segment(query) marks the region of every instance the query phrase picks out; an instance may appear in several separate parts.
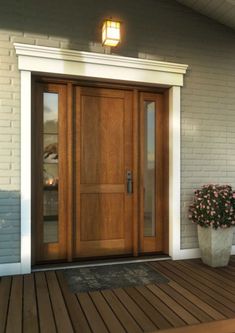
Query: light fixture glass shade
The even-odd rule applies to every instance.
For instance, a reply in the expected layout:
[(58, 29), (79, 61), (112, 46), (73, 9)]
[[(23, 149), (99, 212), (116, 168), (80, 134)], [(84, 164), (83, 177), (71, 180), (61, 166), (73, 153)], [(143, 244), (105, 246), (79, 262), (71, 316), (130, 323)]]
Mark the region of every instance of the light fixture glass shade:
[(104, 21), (102, 29), (102, 44), (106, 46), (110, 46), (112, 47), (117, 46), (117, 45), (120, 41), (120, 22), (118, 21), (117, 21), (108, 20)]

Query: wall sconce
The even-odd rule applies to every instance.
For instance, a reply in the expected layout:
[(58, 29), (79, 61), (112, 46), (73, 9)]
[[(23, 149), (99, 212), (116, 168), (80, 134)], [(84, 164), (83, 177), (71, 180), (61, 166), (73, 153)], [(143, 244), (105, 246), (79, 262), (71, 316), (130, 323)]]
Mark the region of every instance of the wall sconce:
[(103, 24), (102, 31), (102, 45), (106, 46), (110, 46), (113, 47), (117, 46), (120, 41), (120, 27), (121, 23), (119, 21), (105, 20)]

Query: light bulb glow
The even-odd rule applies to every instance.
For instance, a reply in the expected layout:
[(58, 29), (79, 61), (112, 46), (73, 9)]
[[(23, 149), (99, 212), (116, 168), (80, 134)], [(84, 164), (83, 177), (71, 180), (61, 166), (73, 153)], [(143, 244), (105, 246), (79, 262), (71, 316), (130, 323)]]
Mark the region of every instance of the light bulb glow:
[(107, 20), (103, 23), (102, 32), (102, 44), (106, 46), (113, 46), (111, 47), (117, 46), (120, 41), (120, 22), (116, 21)]

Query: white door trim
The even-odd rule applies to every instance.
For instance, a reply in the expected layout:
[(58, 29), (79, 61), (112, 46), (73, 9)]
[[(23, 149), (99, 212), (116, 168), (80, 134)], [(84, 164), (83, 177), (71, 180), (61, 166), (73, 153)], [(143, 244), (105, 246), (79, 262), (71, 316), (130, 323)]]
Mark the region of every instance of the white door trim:
[(168, 87), (170, 92), (169, 96), (170, 114), (170, 167), (169, 202), (170, 212), (169, 231), (169, 247), (170, 251), (169, 255), (174, 259), (181, 258), (184, 251), (180, 249), (180, 101), (181, 97), (180, 88), (183, 84), (183, 75), (186, 73), (187, 65), (126, 57), (77, 51), (23, 44), (15, 43), (15, 47), (21, 79), (21, 263), (0, 265), (0, 275), (28, 273), (31, 271), (31, 77), (32, 73), (57, 74), (66, 76), (96, 80), (114, 80), (119, 82), (132, 83), (136, 83), (145, 85)]

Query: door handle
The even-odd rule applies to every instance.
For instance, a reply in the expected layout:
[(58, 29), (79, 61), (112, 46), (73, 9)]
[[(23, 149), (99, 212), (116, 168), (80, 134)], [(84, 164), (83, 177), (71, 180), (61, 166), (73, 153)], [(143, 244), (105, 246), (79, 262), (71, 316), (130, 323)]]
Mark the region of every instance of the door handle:
[(133, 182), (132, 175), (132, 171), (128, 170), (127, 170), (126, 174), (127, 180), (127, 192), (128, 194), (132, 194), (133, 192)]

